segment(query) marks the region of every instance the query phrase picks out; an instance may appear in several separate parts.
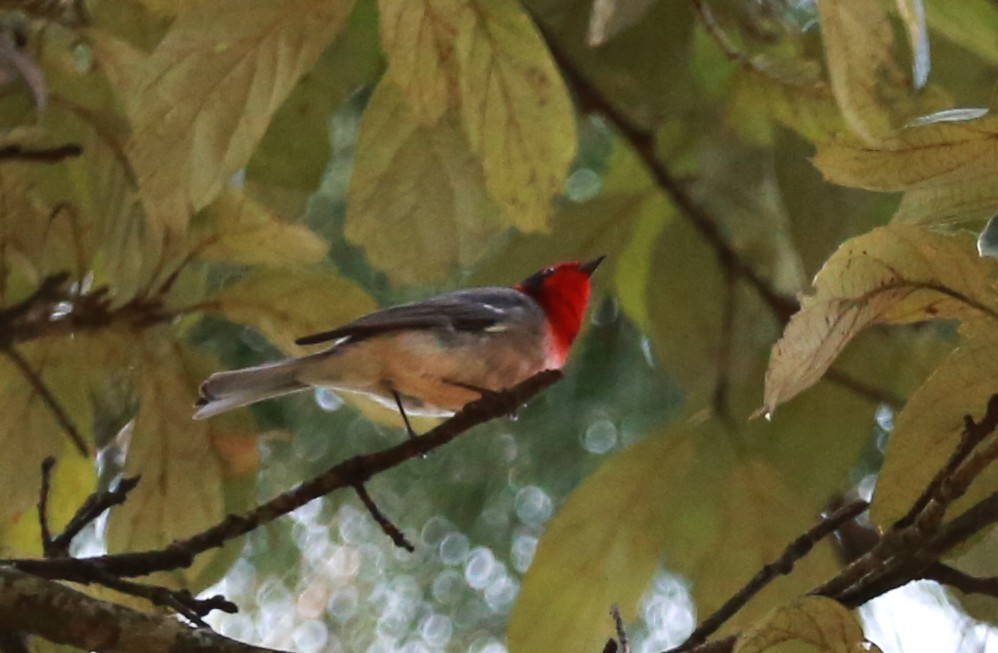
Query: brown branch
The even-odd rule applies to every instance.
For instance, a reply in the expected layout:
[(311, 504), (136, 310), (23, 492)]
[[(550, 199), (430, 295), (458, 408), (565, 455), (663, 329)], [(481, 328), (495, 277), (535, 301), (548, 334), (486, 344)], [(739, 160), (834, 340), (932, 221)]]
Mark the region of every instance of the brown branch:
[(624, 625), (620, 610), (618, 605), (614, 604), (611, 608), (610, 613), (613, 619), (618, 642), (621, 653), (630, 653), (631, 649), (628, 637)]
[(220, 523), (186, 539), (177, 541), (163, 549), (74, 559), (21, 559), (1, 561), (18, 569), (44, 578), (70, 580), (86, 579), (86, 568), (95, 566), (107, 572), (121, 577), (145, 575), (157, 571), (170, 570), (189, 566), (197, 555), (223, 544), (337, 489), (363, 484), (375, 475), (444, 445), (473, 427), (495, 418), (509, 414), (535, 395), (560, 379), (561, 371), (549, 370), (540, 373), (505, 391), (494, 393), (470, 403), (452, 417), (420, 437), (406, 440), (395, 446), (378, 452), (354, 457), (338, 464), (316, 477), (241, 515), (230, 515)]
[(409, 552), (414, 552), (415, 548), (408, 540), (399, 528), (392, 523), (383, 513), (378, 507), (367, 491), (366, 487), (363, 483), (359, 483), (354, 486), (355, 491), (365, 507), (382, 530), (392, 541), (394, 545)]
[(869, 505), (866, 501), (858, 500), (841, 507), (789, 544), (778, 559), (763, 566), (749, 582), (712, 614), (699, 624), (692, 634), (679, 646), (671, 649), (669, 653), (679, 653), (698, 650), (708, 637), (715, 632), (773, 580), (781, 575), (787, 575), (792, 571), (796, 563), (810, 552), (817, 543), (866, 510)]
[(786, 323), (799, 306), (796, 300), (779, 292), (750, 266), (728, 242), (714, 218), (688, 194), (685, 188), (656, 154), (654, 131), (643, 128), (624, 114), (593, 84), (582, 74), (539, 20), (535, 20), (566, 82), (573, 92), (582, 111), (598, 113), (607, 118), (638, 155), (656, 184), (667, 194), (673, 203), (714, 250), (720, 265), (748, 283), (782, 323)]
[(63, 431), (69, 438), (81, 456), (90, 457), (90, 451), (84, 439), (70, 418), (39, 375), (19, 352), (10, 345), (2, 349), (4, 355), (18, 368), (22, 375), (29, 383), (57, 421)]
[(43, 461), (41, 467), (41, 484), (39, 498), (37, 508), (43, 551), (46, 557), (51, 557), (50, 554), (53, 539), (48, 520), (48, 500), (50, 492), (51, 482), (51, 472), (56, 463), (56, 458), (52, 456), (48, 456)]
[(966, 594), (984, 594), (998, 598), (998, 577), (976, 577), (944, 564), (936, 563), (923, 572), (921, 578), (925, 580), (931, 580), (954, 588)]
[(95, 650), (104, 653), (277, 653), (273, 650), (242, 643), (222, 636), (208, 629), (192, 629), (179, 622), (171, 615), (146, 614), (126, 607), (94, 598), (66, 586), (9, 568), (0, 567), (0, 630), (27, 632), (51, 641), (87, 651)]
[(970, 416), (966, 416), (965, 425), (959, 442), (947, 461), (934, 477), (903, 518), (894, 524), (894, 528), (900, 528), (913, 523), (933, 499), (939, 495), (944, 483), (951, 478), (977, 446), (995, 429), (998, 422), (998, 393), (990, 400), (984, 417), (979, 424), (974, 422)]
[(47, 148), (29, 148), (16, 144), (0, 147), (0, 161), (10, 160), (49, 163), (57, 163), (69, 158), (81, 157), (84, 148), (77, 144), (68, 144)]
[(83, 502), (62, 532), (51, 540), (50, 549), (46, 551), (46, 557), (66, 557), (72, 540), (89, 524), (95, 520), (108, 509), (125, 501), (129, 492), (134, 489), (140, 480), (139, 476), (123, 478), (117, 482), (114, 488), (106, 491), (94, 492)]

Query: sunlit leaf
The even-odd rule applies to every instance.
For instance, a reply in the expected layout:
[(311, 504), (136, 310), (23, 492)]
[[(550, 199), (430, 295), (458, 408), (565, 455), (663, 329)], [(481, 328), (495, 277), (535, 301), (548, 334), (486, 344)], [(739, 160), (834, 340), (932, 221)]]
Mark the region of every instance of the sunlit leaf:
[(440, 281), (460, 265), (466, 266), (475, 262), (506, 228), (507, 223), (486, 194), (481, 165), (470, 152), (459, 128), (448, 119), (431, 126), (421, 126), (392, 82), (380, 83), (366, 109), (357, 146), (365, 154), (356, 161), (347, 198), (346, 237), (364, 248), (370, 262), (398, 283), (408, 283)]
[(979, 176), (998, 169), (998, 115), (990, 113), (982, 117), (968, 120), (961, 114), (954, 120), (925, 121), (921, 124), (901, 130), (897, 135), (879, 142), (875, 147), (864, 147), (842, 141), (820, 143), (814, 161), (830, 181), (844, 185), (883, 191), (896, 191), (937, 186)]
[(770, 412), (817, 381), (854, 336), (867, 326), (876, 323), (902, 323), (933, 319), (973, 319), (985, 316), (998, 320), (998, 298), (993, 279), (995, 268), (993, 263), (977, 257), (969, 238), (948, 236), (916, 228), (897, 226), (880, 228), (846, 242), (827, 262), (814, 280), (815, 294), (803, 298), (801, 310), (791, 319), (778, 343), (774, 346), (766, 376), (764, 410)]
[[(0, 423), (0, 445), (6, 453), (0, 460), (0, 486), (5, 487), (5, 499), (0, 506), (0, 540), (5, 547), (11, 547), (26, 554), (41, 551), (37, 517), (33, 509), (38, 500), (41, 477), (41, 461), (48, 456), (57, 456), (58, 462), (54, 473), (49, 512), (53, 528), (57, 529), (64, 525), (86, 495), (96, 488), (96, 473), (92, 458), (81, 455), (62, 425), (25, 375), (5, 357), (0, 362), (0, 407), (5, 417)], [(98, 336), (80, 335), (74, 339), (43, 339), (22, 345), (18, 350), (84, 440), (84, 445), (92, 450), (96, 398), (103, 395), (131, 349), (128, 341), (119, 333), (112, 331)]]
[[(898, 415), (886, 449), (884, 462), (876, 488), (871, 509), (871, 517), (878, 525), (886, 527), (904, 515), (933, 477), (943, 466), (959, 442), (965, 416), (981, 417), (991, 395), (998, 391), (995, 381), (998, 377), (998, 320), (988, 320), (964, 327), (964, 339), (911, 397)], [(998, 483), (998, 470), (992, 469), (986, 471), (971, 487), (967, 495), (954, 504), (950, 516), (955, 516), (971, 504), (991, 494)]]
[[(775, 609), (758, 623), (739, 636), (734, 648), (734, 653), (772, 653), (804, 650), (815, 653), (858, 653), (880, 651), (877, 647), (868, 643), (858, 620), (852, 612), (834, 600), (825, 597), (810, 596), (800, 598), (789, 604)], [(783, 645), (796, 643), (800, 648), (788, 648)]]
[(993, 65), (998, 65), (998, 39), (994, 38), (998, 30), (998, 6), (989, 0), (962, 0), (958, 3), (947, 0), (925, 0), (927, 20), (931, 29), (948, 39), (975, 53)]
[(210, 233), (203, 238), (209, 244), (199, 250), (200, 257), (211, 260), (220, 260), (248, 264), (258, 264), (276, 266), (294, 266), (317, 262), (323, 259), (328, 249), (328, 244), (304, 225), (286, 222), (233, 187), (226, 187), (217, 198), (206, 210), (207, 218), (215, 222), (215, 233)]
[(293, 343), (296, 338), (330, 329), (372, 310), (376, 307), (370, 296), (352, 282), (327, 269), (287, 270), (256, 268), (236, 282), (227, 286), (212, 300), (220, 313), (228, 319), (254, 326), (285, 352), (299, 353), (303, 350)]
[(539, 33), (519, 4), (513, 0), (470, 0), (455, 19), (458, 29), (455, 54), (459, 69), (460, 108), (464, 127), (472, 149), (482, 159), (487, 187), (492, 197), (503, 207), (512, 223), (523, 231), (547, 230), (551, 201), (560, 193), (576, 148), (576, 127), (572, 104), (558, 70)]
[(881, 1), (857, 0), (837, 0), (833, 2), (819, 2), (818, 6), (824, 46), (833, 92), (848, 126), (866, 143), (874, 143), (891, 132), (908, 111), (905, 77), (899, 66), (894, 39), (886, 6)]
[[(133, 131), (129, 151), (139, 182), (146, 211), (155, 224), (166, 229), (182, 231), (192, 210), (198, 210), (210, 202), (230, 175), (245, 165), (264, 133), (269, 122), (302, 74), (309, 69), (343, 24), (353, 3), (349, 0), (330, 1), (300, 0), (276, 3), (265, 0), (228, 0), (194, 5), (179, 16), (146, 65), (145, 83), (136, 89), (121, 89), (137, 95), (132, 109)], [(221, 20), (227, 25), (222, 39), (216, 25)]]

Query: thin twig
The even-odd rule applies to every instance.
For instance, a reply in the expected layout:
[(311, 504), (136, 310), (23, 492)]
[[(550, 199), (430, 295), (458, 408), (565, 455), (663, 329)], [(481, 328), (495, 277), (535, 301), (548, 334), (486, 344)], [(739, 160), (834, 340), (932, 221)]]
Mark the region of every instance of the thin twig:
[(70, 439), (82, 457), (90, 457), (90, 452), (83, 437), (42, 379), (23, 356), (12, 346), (2, 348), (3, 353), (19, 370), (23, 376), (29, 383), (52, 414), (64, 432)]
[(48, 500), (51, 488), (51, 473), (56, 463), (56, 458), (53, 456), (48, 456), (43, 461), (41, 467), (41, 485), (37, 509), (42, 543), (42, 549), (45, 556), (49, 558), (53, 540), (48, 519)]
[(993, 425), (988, 428), (989, 422), (998, 418), (998, 393), (992, 397), (985, 415), (981, 422), (984, 428), (979, 427), (968, 415), (958, 444), (943, 467), (939, 470), (906, 514), (894, 524), (894, 528), (901, 528), (913, 523), (939, 491), (944, 482), (949, 479), (985, 437), (995, 429)]
[(630, 644), (624, 625), (620, 610), (618, 604), (611, 605), (610, 613), (613, 619), (621, 653), (630, 653)]
[(63, 532), (53, 538), (51, 542), (51, 554), (47, 557), (64, 557), (68, 555), (69, 546), (74, 538), (89, 524), (95, 520), (108, 509), (125, 501), (129, 492), (134, 489), (140, 480), (139, 476), (121, 478), (112, 489), (105, 491), (92, 493), (83, 503), (68, 523)]
[(895, 410), (899, 410), (905, 403), (903, 398), (891, 392), (860, 380), (847, 373), (831, 366), (825, 373), (824, 380), (844, 388), (859, 396), (877, 404), (885, 404)]
[(29, 148), (15, 144), (0, 147), (0, 161), (9, 160), (51, 163), (57, 163), (69, 158), (79, 157), (83, 152), (83, 148), (77, 144), (68, 144), (47, 148)]
[(415, 547), (410, 543), (400, 529), (396, 526), (383, 514), (369, 494), (364, 483), (359, 483), (354, 486), (355, 491), (365, 507), (382, 530), (392, 541), (396, 546), (410, 552), (415, 551)]
[(230, 515), (218, 524), (186, 539), (176, 541), (163, 549), (71, 559), (22, 559), (0, 560), (0, 565), (10, 565), (20, 570), (43, 578), (68, 580), (85, 579), (89, 568), (96, 567), (120, 577), (138, 576), (190, 566), (196, 555), (223, 544), (337, 489), (354, 486), (366, 482), (375, 475), (442, 446), (477, 425), (508, 414), (524, 404), (533, 396), (562, 378), (560, 370), (546, 370), (505, 391), (494, 393), (470, 403), (452, 417), (420, 437), (406, 440), (385, 450), (352, 458), (335, 465), (323, 473), (241, 515)]
[(797, 562), (810, 552), (817, 543), (866, 510), (869, 505), (867, 501), (857, 500), (843, 506), (824, 518), (816, 525), (790, 543), (777, 560), (767, 564), (741, 589), (737, 592), (712, 614), (701, 622), (687, 640), (677, 647), (671, 649), (669, 653), (678, 653), (694, 650), (727, 621), (773, 580), (779, 576), (789, 574)]
[(942, 563), (936, 563), (923, 572), (922, 579), (934, 581), (957, 589), (965, 594), (984, 594), (998, 598), (998, 577), (975, 577)]

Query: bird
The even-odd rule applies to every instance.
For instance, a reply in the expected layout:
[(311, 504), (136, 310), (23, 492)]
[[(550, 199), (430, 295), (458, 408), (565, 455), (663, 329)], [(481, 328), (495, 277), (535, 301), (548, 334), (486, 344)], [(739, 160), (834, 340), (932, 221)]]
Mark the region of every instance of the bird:
[(194, 419), (203, 419), (260, 401), (316, 387), (365, 396), (400, 413), (410, 437), (415, 435), (408, 416), (449, 417), (474, 399), (509, 388), (545, 369), (561, 369), (580, 329), (591, 294), (591, 276), (606, 256), (585, 262), (569, 261), (549, 266), (510, 287), (481, 287), (448, 292), (428, 299), (377, 310), (334, 329), (296, 339), (296, 345), (328, 345), (320, 352), (241, 369), (214, 373), (200, 385)]

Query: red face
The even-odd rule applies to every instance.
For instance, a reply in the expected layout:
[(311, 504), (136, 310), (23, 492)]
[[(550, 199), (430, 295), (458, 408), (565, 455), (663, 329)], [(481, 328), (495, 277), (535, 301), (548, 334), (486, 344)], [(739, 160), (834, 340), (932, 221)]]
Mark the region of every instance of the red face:
[(575, 262), (564, 262), (545, 269), (514, 286), (519, 290), (533, 297), (545, 311), (552, 349), (551, 354), (552, 362), (560, 366), (567, 356), (569, 348), (577, 335), (590, 297), (590, 276), (602, 260), (601, 256), (594, 261), (585, 263)]

